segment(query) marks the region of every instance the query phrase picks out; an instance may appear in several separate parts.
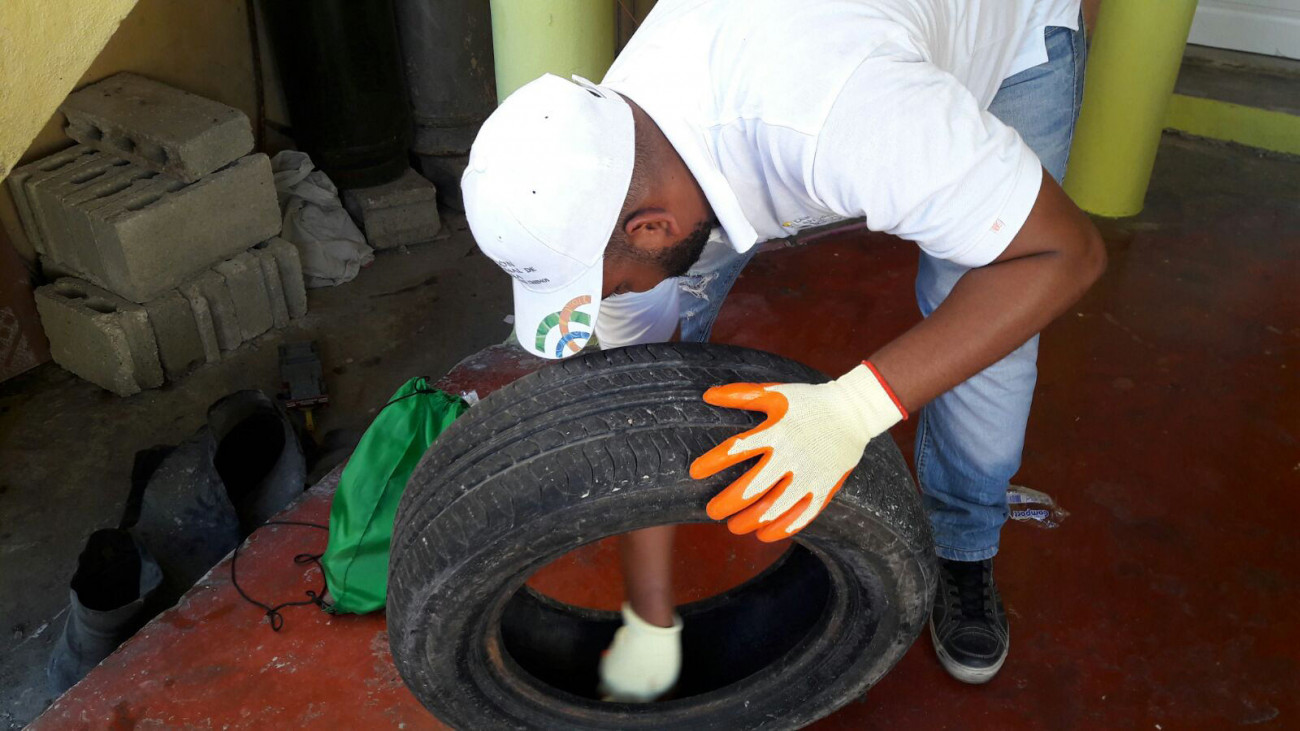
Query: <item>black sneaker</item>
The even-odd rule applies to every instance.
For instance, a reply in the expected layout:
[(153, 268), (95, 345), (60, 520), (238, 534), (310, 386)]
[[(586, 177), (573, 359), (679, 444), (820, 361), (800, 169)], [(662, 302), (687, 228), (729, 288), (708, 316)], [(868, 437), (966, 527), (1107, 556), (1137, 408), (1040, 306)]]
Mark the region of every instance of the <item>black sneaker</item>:
[(992, 560), (964, 562), (939, 559), (939, 582), (930, 625), (933, 642), (940, 661), (949, 674), (962, 682), (978, 684), (991, 680), (1002, 667), (1009, 649), (1009, 628), (1003, 605), (992, 575)]

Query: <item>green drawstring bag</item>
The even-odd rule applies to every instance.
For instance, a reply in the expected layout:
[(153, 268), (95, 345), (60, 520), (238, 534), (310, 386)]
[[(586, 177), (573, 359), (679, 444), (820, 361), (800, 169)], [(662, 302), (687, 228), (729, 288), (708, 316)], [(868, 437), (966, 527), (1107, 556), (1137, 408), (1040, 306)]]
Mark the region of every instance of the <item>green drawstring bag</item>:
[(470, 406), (464, 399), (429, 387), (425, 378), (414, 378), (404, 384), (381, 410), (362, 437), (342, 473), (331, 508), (327, 549), (320, 559), (332, 603), (331, 612), (363, 614), (385, 607), (390, 546), (396, 510), (411, 474), (431, 443)]

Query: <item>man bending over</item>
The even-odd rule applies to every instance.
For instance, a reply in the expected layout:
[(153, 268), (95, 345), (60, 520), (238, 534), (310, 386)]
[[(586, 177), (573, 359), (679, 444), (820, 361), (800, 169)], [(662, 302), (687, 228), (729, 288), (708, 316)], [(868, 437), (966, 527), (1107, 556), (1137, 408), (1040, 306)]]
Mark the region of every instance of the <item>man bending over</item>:
[[(1078, 0), (660, 0), (599, 85), (547, 75), (518, 90), (483, 124), (462, 185), (469, 222), (480, 248), (514, 278), (516, 325), (522, 346), (541, 357), (560, 358), (578, 352), (594, 331), (604, 348), (670, 340), (706, 341), (723, 299), (758, 243), (838, 220), (864, 217), (868, 227), (914, 241), (921, 251), (916, 295), (924, 320), (827, 384), (724, 384), (705, 394), (710, 404), (767, 411), (765, 426), (728, 440), (694, 462), (697, 479), (754, 458), (750, 471), (709, 502), (708, 515), (767, 542), (790, 537), (816, 517), (858, 462), (867, 444), (904, 418), (918, 419), (915, 462), (940, 561), (940, 580), (930, 625), (940, 661), (960, 681), (984, 683), (1000, 670), (1009, 646), (1008, 625), (992, 574), (1010, 479), (1019, 466), (1036, 371), (1037, 333), (1081, 296), (1105, 268), (1099, 233), (1060, 189), (1081, 94), (1084, 50)], [(630, 533), (623, 540), (626, 591), (623, 625), (601, 664), (602, 691), (612, 699), (649, 701), (670, 690), (680, 671), (680, 621), (674, 613), (669, 569), (672, 527)]]

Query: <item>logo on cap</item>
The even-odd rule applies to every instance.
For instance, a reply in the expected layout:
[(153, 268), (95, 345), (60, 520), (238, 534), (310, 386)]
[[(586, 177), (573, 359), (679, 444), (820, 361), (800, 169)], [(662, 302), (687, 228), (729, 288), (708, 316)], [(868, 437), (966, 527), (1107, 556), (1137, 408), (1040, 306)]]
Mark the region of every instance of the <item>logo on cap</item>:
[(574, 354), (582, 350), (582, 343), (590, 339), (591, 333), (587, 331), (570, 331), (570, 325), (574, 323), (590, 327), (591, 319), (589, 315), (576, 309), (591, 303), (591, 296), (583, 295), (571, 300), (560, 310), (549, 315), (539, 324), (535, 343), (537, 351), (545, 352), (547, 339), (552, 331), (558, 327), (560, 332), (560, 337), (555, 348), (555, 358), (563, 357), (566, 345)]

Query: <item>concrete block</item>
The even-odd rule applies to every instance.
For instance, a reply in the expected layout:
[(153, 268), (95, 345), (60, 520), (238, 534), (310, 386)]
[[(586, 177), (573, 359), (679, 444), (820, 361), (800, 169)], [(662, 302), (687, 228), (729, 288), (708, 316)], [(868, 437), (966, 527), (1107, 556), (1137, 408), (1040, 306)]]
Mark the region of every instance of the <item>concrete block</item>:
[(216, 263), (238, 253), (279, 232), (281, 221), (268, 157), (258, 154), (246, 157), (190, 185), (129, 163), (116, 172), (81, 180), (86, 175), (69, 174), (65, 186), (49, 190), (50, 201), (37, 206), (47, 223), (49, 258), (61, 267), (137, 303), (147, 302)]
[(188, 300), (174, 289), (142, 305), (147, 312), (157, 345), (160, 359), (166, 377), (170, 380), (179, 379), (195, 366), (206, 361), (206, 352), (193, 309)]
[(270, 253), (276, 260), (289, 317), (294, 319), (304, 316), (307, 311), (307, 298), (300, 254), (296, 246), (281, 237), (274, 237), (256, 247)]
[(213, 271), (224, 277), (234, 304), (242, 339), (248, 341), (269, 330), (273, 323), (273, 316), (261, 265), (253, 254), (245, 252), (213, 267)]
[(48, 184), (50, 179), (65, 172), (70, 168), (80, 167), (94, 160), (106, 157), (102, 152), (88, 146), (78, 144), (49, 156), (15, 169), (6, 179), (21, 224), (28, 239), (39, 254), (46, 254), (44, 230), (32, 205), (29, 190), (42, 188)]
[[(181, 294), (188, 300), (196, 314), (205, 309), (211, 321), (214, 338), (221, 352), (237, 349), (243, 340), (235, 305), (225, 278), (214, 270), (208, 270), (178, 288)], [(205, 342), (205, 351), (212, 363), (210, 352)], [(201, 337), (203, 328), (200, 322)]]
[(239, 109), (130, 73), (121, 73), (71, 93), (60, 108), (69, 120), (65, 132), (73, 139), (125, 158), (149, 169), (164, 173), (186, 182), (193, 182), (251, 152), (255, 143), (249, 119)]
[(464, 173), (468, 166), (468, 155), (434, 155), (418, 154), (416, 158), (420, 173), (436, 186), (439, 204), (461, 213), (465, 211), (460, 182)]
[(214, 320), (206, 298), (199, 296), (192, 298), (183, 293), (181, 295), (190, 305), (206, 363), (214, 363), (220, 361), (220, 344), (216, 332)]
[(273, 254), (265, 249), (262, 244), (249, 251), (254, 256), (260, 266), (270, 305), (273, 327), (280, 328), (287, 326), (290, 319), (278, 265)]
[(398, 180), (378, 186), (345, 190), (342, 197), (345, 207), (362, 228), (370, 245), (377, 249), (381, 249), (432, 242), (441, 236), (441, 224), (437, 207), (437, 191), (434, 185), (409, 167)]
[(43, 257), (60, 270), (104, 284), (104, 278), (86, 276), (105, 269), (105, 258), (95, 239), (94, 225), (86, 210), (99, 206), (100, 202), (135, 186), (146, 184), (159, 174), (134, 165), (123, 159), (101, 154), (95, 157), (86, 158), (39, 182), (27, 186), (29, 202), (43, 238)]
[(122, 299), (87, 282), (73, 279), (62, 279), (36, 290), (35, 297), (39, 314), (51, 347), (51, 355), (58, 364), (82, 378), (122, 396), (129, 396), (142, 390), (163, 385), (163, 372), (156, 343), (146, 310), (141, 306)]

